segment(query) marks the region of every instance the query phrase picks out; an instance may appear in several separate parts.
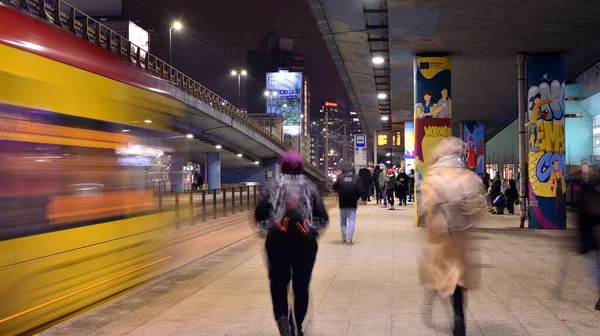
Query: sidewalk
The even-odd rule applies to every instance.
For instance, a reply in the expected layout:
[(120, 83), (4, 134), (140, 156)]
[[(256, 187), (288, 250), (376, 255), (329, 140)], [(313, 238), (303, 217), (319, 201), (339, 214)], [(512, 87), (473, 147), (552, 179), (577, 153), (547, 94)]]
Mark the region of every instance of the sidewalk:
[[(372, 205), (359, 207), (355, 246), (341, 244), (339, 229), (339, 211), (332, 207), (330, 227), (321, 240), (311, 287), (311, 303), (305, 327), (307, 335), (451, 335), (451, 308), (449, 303), (424, 290), (418, 281), (417, 260), (423, 244), (424, 230), (413, 226), (413, 206), (391, 211)], [(475, 233), (481, 252), (482, 281), (478, 289), (469, 292), (467, 318), (469, 335), (598, 335), (600, 327), (600, 313), (592, 309), (599, 296), (583, 259), (566, 251), (565, 240), (575, 232), (539, 231), (518, 229), (518, 216), (499, 216), (487, 215)], [(41, 333), (48, 335), (278, 335), (273, 319), (263, 252), (263, 239), (256, 234), (228, 247), (190, 263), (145, 285), (138, 289)], [(560, 291), (556, 288), (562, 270), (568, 274)]]

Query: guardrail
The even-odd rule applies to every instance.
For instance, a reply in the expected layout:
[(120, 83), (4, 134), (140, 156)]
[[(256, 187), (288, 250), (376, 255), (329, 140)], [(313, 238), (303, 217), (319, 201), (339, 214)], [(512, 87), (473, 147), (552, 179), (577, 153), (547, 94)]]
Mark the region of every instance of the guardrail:
[(175, 225), (178, 229), (181, 223), (188, 222), (193, 226), (197, 221), (206, 222), (208, 217), (215, 219), (219, 217), (226, 217), (235, 213), (254, 209), (260, 197), (262, 189), (262, 185), (255, 185), (251, 186), (238, 186), (220, 189), (196, 191), (191, 191), (179, 193), (158, 193), (156, 198), (157, 202), (157, 206), (160, 213), (175, 211)]
[[(221, 112), (285, 150), (292, 150), (294, 149), (270, 133), (256, 121), (225, 100), (202, 85), (156, 56), (144, 50), (130, 41), (66, 2), (61, 0), (0, 0), (2, 2), (27, 11), (52, 24), (68, 31), (115, 54), (119, 55), (130, 62), (138, 68), (155, 76), (169, 81), (173, 85), (196, 98), (201, 100)], [(327, 179), (326, 175), (311, 164), (305, 159), (305, 168), (312, 174)]]

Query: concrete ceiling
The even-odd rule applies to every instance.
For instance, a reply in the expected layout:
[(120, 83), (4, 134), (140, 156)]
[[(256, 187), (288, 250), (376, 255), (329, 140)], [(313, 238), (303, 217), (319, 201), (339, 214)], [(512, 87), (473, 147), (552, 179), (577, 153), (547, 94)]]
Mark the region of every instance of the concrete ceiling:
[[(533, 1), (527, 0), (388, 0), (389, 45), (392, 117), (395, 122), (411, 120), (413, 113), (413, 59), (415, 54), (427, 52), (448, 52), (452, 63), (453, 121), (476, 120), (485, 121), (488, 138), (517, 117), (517, 102), (516, 53), (560, 52), (566, 55), (567, 80), (572, 79), (600, 59), (600, 26), (596, 23), (600, 12), (600, 1), (562, 0)], [(318, 25), (324, 34), (335, 33), (324, 37), (352, 99), (360, 112), (370, 133), (381, 127), (378, 111), (371, 59), (365, 28), (363, 7), (377, 9), (384, 0), (307, 0), (311, 5)]]

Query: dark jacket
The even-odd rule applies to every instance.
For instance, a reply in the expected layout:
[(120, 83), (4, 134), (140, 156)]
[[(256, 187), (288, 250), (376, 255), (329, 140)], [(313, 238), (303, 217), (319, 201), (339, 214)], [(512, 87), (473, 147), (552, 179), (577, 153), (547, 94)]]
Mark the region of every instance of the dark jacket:
[(399, 173), (396, 177), (396, 184), (398, 189), (401, 190), (407, 190), (408, 188), (409, 182), (409, 178), (407, 174), (405, 173)]
[(381, 172), (381, 169), (377, 165), (374, 169), (372, 176), (372, 182), (376, 189), (380, 189), (379, 182), (379, 176)]
[(387, 190), (394, 190), (396, 187), (396, 182), (395, 177), (393, 174), (392, 176), (388, 176), (386, 177), (385, 188)]
[(363, 168), (359, 170), (359, 174), (360, 182), (362, 186), (363, 192), (366, 192), (373, 182), (371, 174), (367, 168)]
[(357, 208), (357, 202), (360, 196), (363, 191), (363, 186), (361, 182), (359, 177), (352, 171), (342, 173), (342, 174), (337, 178), (332, 187), (334, 191), (338, 192), (339, 208)]
[(600, 192), (592, 184), (586, 183), (581, 185), (581, 191), (579, 203), (579, 216), (578, 221), (579, 243), (579, 253), (584, 254), (598, 250), (600, 246), (598, 239), (598, 224), (600, 221)]

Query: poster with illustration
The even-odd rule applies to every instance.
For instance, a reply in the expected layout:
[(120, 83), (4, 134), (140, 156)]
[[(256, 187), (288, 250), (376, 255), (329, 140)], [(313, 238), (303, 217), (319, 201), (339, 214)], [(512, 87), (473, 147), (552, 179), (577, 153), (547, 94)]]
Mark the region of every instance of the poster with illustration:
[(482, 122), (472, 121), (466, 121), (464, 124), (464, 140), (467, 145), (467, 149), (465, 155), (465, 162), (468, 168), (472, 170), (480, 176), (485, 176), (485, 153), (484, 130), (484, 126)]
[(442, 139), (451, 135), (452, 96), (451, 87), (451, 66), (450, 59), (446, 57), (417, 57), (414, 62), (415, 70), (414, 135), (415, 199), (415, 224), (419, 225), (418, 221), (421, 201), (421, 184), (427, 172), (427, 167), (431, 164), (429, 156), (432, 150)]
[(565, 146), (565, 65), (563, 56), (543, 55), (545, 56), (534, 56), (528, 59), (527, 67), (528, 71), (528, 117), (529, 125), (528, 129), (529, 155), (529, 227), (541, 229), (566, 229), (566, 215)]

